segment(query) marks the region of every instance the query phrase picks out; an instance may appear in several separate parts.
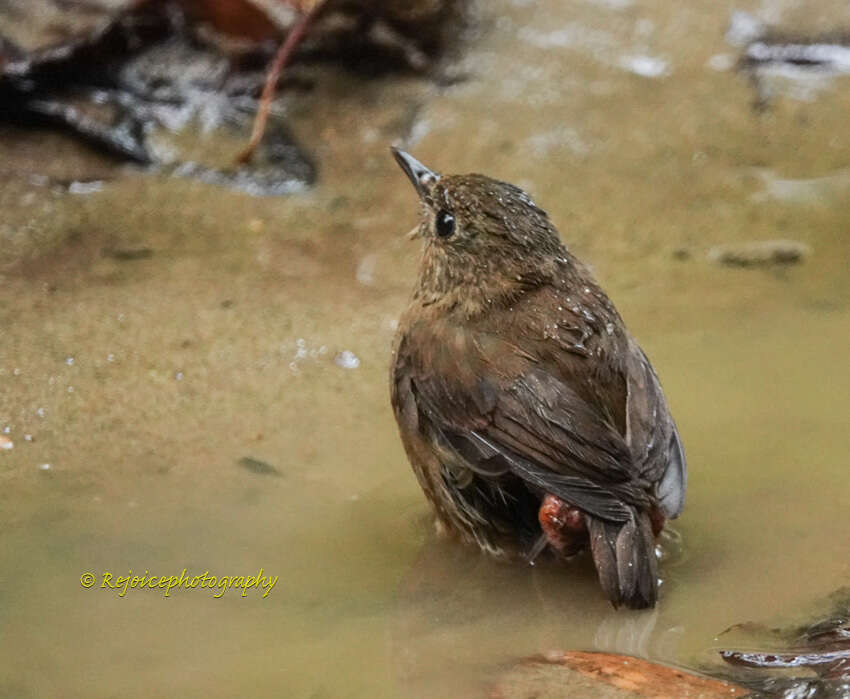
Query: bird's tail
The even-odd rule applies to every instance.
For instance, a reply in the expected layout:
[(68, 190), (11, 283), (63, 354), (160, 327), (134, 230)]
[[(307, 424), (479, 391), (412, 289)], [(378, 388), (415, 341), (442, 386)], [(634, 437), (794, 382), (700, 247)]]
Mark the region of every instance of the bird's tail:
[(657, 601), (658, 569), (653, 533), (648, 513), (633, 510), (633, 516), (625, 523), (611, 522), (588, 516), (587, 520), (592, 554), (602, 588), (615, 607), (622, 605), (635, 609), (653, 607)]

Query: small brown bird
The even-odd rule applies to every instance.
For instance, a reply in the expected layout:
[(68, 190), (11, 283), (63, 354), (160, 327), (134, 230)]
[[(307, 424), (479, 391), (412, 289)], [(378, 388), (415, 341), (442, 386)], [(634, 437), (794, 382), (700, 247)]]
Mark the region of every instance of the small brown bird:
[(588, 269), (565, 248), (547, 215), (518, 187), (480, 175), (440, 176), (403, 151), (392, 149), (396, 159), (413, 184), (422, 203), (422, 219), (417, 232), (425, 241), (419, 276), (410, 304), (400, 320), (391, 366), (391, 398), (404, 446), (421, 486), (445, 527), (494, 556), (534, 558), (546, 549), (565, 558), (589, 546), (603, 591), (615, 606), (652, 607), (657, 599), (658, 576), (654, 536), (682, 510), (686, 486), (686, 463), (680, 439), (653, 367)]

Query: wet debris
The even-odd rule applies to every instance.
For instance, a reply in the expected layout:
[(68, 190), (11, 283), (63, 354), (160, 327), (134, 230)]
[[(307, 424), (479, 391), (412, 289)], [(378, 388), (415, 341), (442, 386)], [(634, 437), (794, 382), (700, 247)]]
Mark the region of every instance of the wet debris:
[[(275, 95), (276, 76), (267, 76), (269, 61), (278, 46), (286, 50), (283, 63), (297, 63), (302, 73), (312, 64), (335, 62), (341, 70), (373, 73), (389, 70), (428, 71), (443, 45), (464, 0), (227, 0), (1, 0), (0, 13), (0, 120), (22, 125), (61, 128), (120, 159), (258, 195), (281, 195), (312, 185), (317, 167), (287, 129), (282, 116), (286, 106)], [(311, 89), (312, 78), (286, 74), (281, 90)], [(245, 150), (258, 109), (263, 125), (254, 129), (249, 150)], [(309, 15), (309, 27), (302, 21)]]
[[(300, 15), (322, 5), (322, 13), (316, 26), (305, 43), (305, 50), (338, 60), (341, 55), (335, 52), (344, 44), (351, 48), (358, 46), (366, 53), (374, 52), (395, 58), (397, 67), (403, 65), (411, 54), (426, 58), (435, 56), (444, 46), (451, 34), (450, 21), (457, 19), (463, 3), (458, 0), (227, 0), (183, 0), (181, 4), (191, 19), (200, 25), (199, 30), (204, 37), (215, 38), (219, 45), (228, 45), (231, 51), (250, 50), (257, 42), (277, 40), (297, 24)], [(346, 58), (356, 63), (365, 57), (352, 52)]]
[(727, 42), (741, 48), (738, 69), (748, 77), (756, 92), (755, 108), (764, 110), (776, 94), (786, 94), (798, 100), (810, 101), (837, 76), (850, 75), (850, 32), (834, 32), (822, 35), (804, 36), (769, 27), (752, 15), (739, 11), (733, 13), (726, 36)]
[(546, 697), (553, 699), (582, 696), (607, 697), (612, 699), (622, 697), (687, 697), (707, 699), (751, 696), (751, 691), (742, 686), (634, 657), (608, 653), (575, 651), (563, 652), (557, 651), (523, 661), (503, 675), (489, 693), (490, 699), (528, 699)]
[(237, 462), (238, 466), (258, 475), (281, 477), (283, 474), (274, 466), (264, 461), (247, 456), (240, 458)]
[(137, 247), (108, 247), (101, 248), (101, 256), (121, 261), (129, 261), (147, 259), (153, 257), (153, 249), (141, 246)]
[(91, 61), (84, 57), (61, 69), (63, 81), (60, 85), (55, 71), (38, 70), (31, 80), (0, 82), (0, 99), (12, 105), (5, 118), (25, 126), (58, 126), (118, 158), (164, 170), (180, 177), (193, 177), (209, 183), (233, 188), (255, 195), (278, 195), (301, 190), (315, 181), (316, 168), (279, 118), (274, 119), (253, 166), (234, 166), (232, 156), (247, 138), (256, 105), (255, 93), (262, 75), (231, 74), (227, 58), (203, 47), (192, 45), (187, 34), (164, 35), (133, 51), (119, 51)]
[(811, 250), (806, 244), (791, 240), (768, 240), (761, 241), (734, 243), (715, 246), (709, 250), (708, 256), (711, 261), (722, 265), (736, 267), (763, 267), (788, 265), (800, 263), (810, 254)]
[(78, 92), (76, 80), (79, 75), (92, 74), (89, 85), (96, 84), (97, 69), (105, 56), (131, 53), (133, 47), (161, 31), (162, 17), (143, 15), (137, 10), (141, 0), (95, 0), (78, 2), (61, 0), (7, 0), (0, 3), (0, 102), (4, 107), (0, 115), (3, 121), (29, 125), (58, 125), (72, 130), (80, 137), (124, 158), (143, 163), (151, 162), (137, 142), (139, 138), (131, 121), (116, 119), (113, 124), (99, 120), (71, 98)]
[(844, 588), (831, 597), (831, 611), (824, 617), (817, 619), (811, 624), (789, 628), (770, 628), (754, 623), (739, 624), (728, 629), (720, 636), (727, 636), (728, 646), (719, 651), (721, 657), (732, 666), (739, 668), (741, 681), (758, 690), (772, 696), (795, 697), (850, 697), (850, 589)]
[(327, 4), (325, 0), (304, 0), (297, 5), (298, 16), (290, 28), (285, 40), (281, 43), (268, 69), (248, 144), (237, 156), (237, 163), (247, 163), (251, 161), (264, 136), (270, 111), (281, 75)]
[(742, 58), (745, 65), (751, 68), (761, 66), (794, 66), (801, 68), (836, 74), (850, 74), (850, 35), (836, 35), (838, 36), (809, 39), (799, 39), (774, 37), (752, 42), (747, 46)]
[[(311, 162), (303, 159), (293, 143), (285, 143), (281, 145), (281, 151), (289, 151), (294, 157), (286, 162), (287, 166), (285, 172), (275, 170), (273, 158), (252, 166), (241, 166), (234, 169), (230, 168), (222, 169), (207, 166), (194, 162), (182, 163), (172, 171), (173, 176), (194, 178), (206, 183), (222, 186), (256, 196), (280, 196), (300, 191), (315, 181), (315, 169)], [(266, 137), (265, 147), (259, 152), (269, 154), (268, 146), (273, 146)]]
[(32, 75), (35, 69), (48, 64), (57, 64), (70, 60), (80, 51), (104, 39), (107, 33), (139, 4), (139, 0), (88, 0), (82, 1), (54, 0), (3, 0), (0, 4), (0, 75), (8, 77), (27, 77)]

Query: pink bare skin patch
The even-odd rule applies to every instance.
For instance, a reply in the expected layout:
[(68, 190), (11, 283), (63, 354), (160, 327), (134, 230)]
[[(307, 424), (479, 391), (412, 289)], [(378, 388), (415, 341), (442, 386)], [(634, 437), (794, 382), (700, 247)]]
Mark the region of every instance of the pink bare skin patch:
[(587, 536), (587, 530), (584, 515), (581, 510), (568, 504), (556, 496), (548, 493), (542, 501), (538, 514), (539, 523), (548, 542), (555, 550), (564, 555), (570, 555), (582, 548)]

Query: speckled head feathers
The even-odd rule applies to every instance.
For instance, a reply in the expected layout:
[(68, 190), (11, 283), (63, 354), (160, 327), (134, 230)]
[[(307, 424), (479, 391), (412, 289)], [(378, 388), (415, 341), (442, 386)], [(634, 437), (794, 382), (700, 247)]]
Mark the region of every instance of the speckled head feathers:
[(395, 157), (414, 185), (422, 204), (419, 234), (425, 241), (417, 293), (435, 301), (440, 295), (455, 292), (454, 296), (470, 298), (472, 306), (477, 307), (507, 293), (512, 296), (519, 287), (526, 287), (535, 281), (544, 284), (562, 265), (572, 262), (546, 212), (535, 204), (529, 195), (516, 186), (480, 174), (440, 175), (408, 154), (393, 149)]

